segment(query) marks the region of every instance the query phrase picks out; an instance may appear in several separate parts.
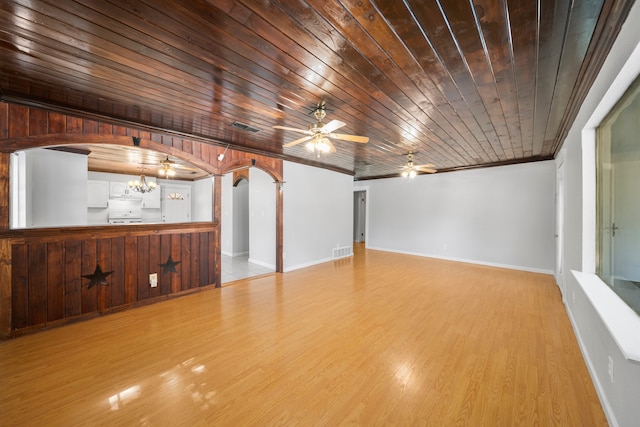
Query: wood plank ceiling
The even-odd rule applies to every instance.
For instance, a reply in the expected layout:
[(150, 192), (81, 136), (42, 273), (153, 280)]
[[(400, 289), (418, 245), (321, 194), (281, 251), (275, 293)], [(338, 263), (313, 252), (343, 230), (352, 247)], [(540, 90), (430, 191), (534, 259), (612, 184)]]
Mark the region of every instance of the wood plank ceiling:
[[(630, 8), (633, 0), (337, 0), (188, 0), (49, 0), (3, 0), (0, 4), (0, 95), (3, 100), (149, 129), (162, 130), (219, 145), (353, 173), (357, 179), (397, 175), (406, 152), (415, 152), (415, 163), (433, 163), (439, 171), (549, 159), (557, 153), (583, 99)], [(321, 100), (328, 106), (325, 123), (335, 118), (347, 123), (339, 132), (369, 136), (369, 144), (334, 141), (338, 152), (317, 157), (301, 144), (285, 149), (282, 145), (302, 136), (292, 131), (272, 129), (276, 125), (306, 129), (315, 119), (308, 113)], [(235, 121), (259, 130), (255, 133), (232, 125)]]

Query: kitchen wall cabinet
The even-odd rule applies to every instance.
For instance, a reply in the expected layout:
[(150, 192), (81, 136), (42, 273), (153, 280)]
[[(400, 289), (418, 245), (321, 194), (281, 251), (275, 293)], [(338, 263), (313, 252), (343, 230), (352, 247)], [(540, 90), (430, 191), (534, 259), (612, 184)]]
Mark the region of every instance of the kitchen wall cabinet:
[(109, 198), (119, 198), (138, 199), (142, 199), (142, 194), (136, 192), (130, 189), (127, 182), (115, 181), (110, 181), (109, 192)]
[(109, 182), (100, 180), (88, 180), (87, 190), (88, 190), (87, 204), (89, 208), (108, 208), (109, 188)]
[(161, 209), (161, 185), (157, 185), (156, 189), (150, 192), (142, 194), (142, 209)]

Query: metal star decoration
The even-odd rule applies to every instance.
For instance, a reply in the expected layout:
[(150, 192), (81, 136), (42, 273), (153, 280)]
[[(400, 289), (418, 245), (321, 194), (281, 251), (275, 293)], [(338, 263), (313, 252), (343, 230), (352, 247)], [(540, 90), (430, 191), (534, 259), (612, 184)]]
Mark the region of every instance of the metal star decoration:
[(90, 280), (89, 285), (88, 283), (87, 289), (91, 288), (98, 285), (108, 285), (106, 278), (107, 276), (111, 275), (114, 271), (103, 272), (99, 264), (97, 264), (94, 273), (89, 275), (82, 275), (82, 277)]
[(172, 272), (177, 273), (176, 266), (182, 261), (173, 261), (173, 260), (170, 254), (166, 262), (166, 263), (160, 265), (163, 269), (162, 275), (168, 272)]

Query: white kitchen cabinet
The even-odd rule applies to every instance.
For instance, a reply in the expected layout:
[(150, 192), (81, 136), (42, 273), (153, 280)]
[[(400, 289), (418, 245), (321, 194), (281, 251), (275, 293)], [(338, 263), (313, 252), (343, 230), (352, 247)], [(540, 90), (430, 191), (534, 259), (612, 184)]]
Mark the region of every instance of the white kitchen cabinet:
[(150, 192), (142, 194), (142, 209), (161, 209), (161, 185), (158, 185), (155, 190)]
[(93, 180), (88, 180), (87, 190), (88, 190), (87, 204), (88, 208), (108, 208), (109, 188), (109, 181)]
[(143, 194), (136, 192), (129, 188), (128, 182), (118, 181), (110, 181), (109, 186), (109, 197), (113, 199), (141, 199)]

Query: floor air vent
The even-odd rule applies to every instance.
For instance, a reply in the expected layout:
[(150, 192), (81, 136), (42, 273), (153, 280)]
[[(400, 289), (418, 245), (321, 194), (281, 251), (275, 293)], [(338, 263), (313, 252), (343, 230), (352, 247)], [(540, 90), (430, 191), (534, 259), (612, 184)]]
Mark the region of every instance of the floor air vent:
[(250, 132), (251, 132), (255, 133), (260, 131), (261, 130), (246, 124), (236, 121), (234, 121), (231, 125), (236, 128)]
[(345, 247), (333, 248), (333, 257), (334, 259), (347, 257), (352, 255), (352, 248), (349, 246)]

